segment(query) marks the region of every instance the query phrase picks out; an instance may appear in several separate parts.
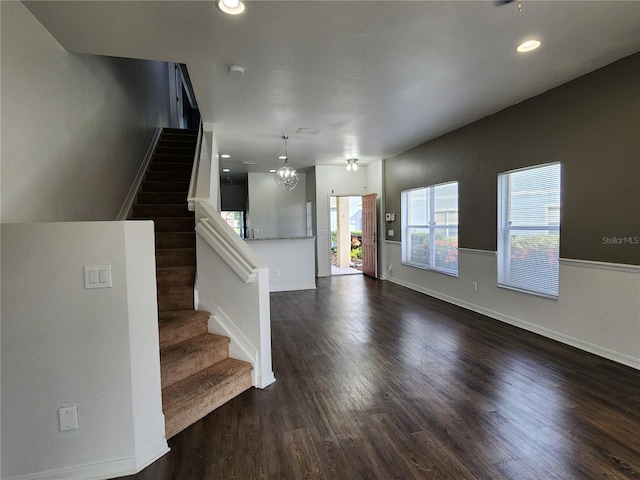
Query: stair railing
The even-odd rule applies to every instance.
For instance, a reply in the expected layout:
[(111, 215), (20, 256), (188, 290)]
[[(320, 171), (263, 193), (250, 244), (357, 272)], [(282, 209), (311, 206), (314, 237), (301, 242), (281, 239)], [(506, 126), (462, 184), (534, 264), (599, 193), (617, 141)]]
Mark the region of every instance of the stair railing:
[(206, 149), (203, 149), (203, 144), (202, 140), (203, 134), (203, 125), (200, 121), (196, 147), (189, 186), (187, 197), (189, 211), (195, 211), (195, 202), (197, 198), (197, 187), (200, 168), (200, 159), (207, 154)]
[(209, 332), (230, 337), (229, 353), (231, 357), (250, 362), (253, 366), (252, 385), (262, 389), (276, 381), (272, 370), (271, 347), (269, 283), (268, 267), (246, 242), (228, 225), (214, 206), (212, 196), (217, 197), (217, 192), (212, 192), (212, 184), (217, 183), (218, 168), (212, 168), (210, 154), (207, 150), (210, 141), (212, 151), (216, 152), (215, 137), (205, 137), (201, 122), (188, 194), (189, 210), (195, 211), (196, 223), (196, 285), (194, 296), (196, 308), (211, 313), (208, 324)]
[(222, 237), (215, 229), (212, 224), (212, 220), (206, 217), (200, 219), (196, 227), (196, 231), (215, 251), (246, 284), (255, 281), (257, 273), (257, 268), (253, 266)]

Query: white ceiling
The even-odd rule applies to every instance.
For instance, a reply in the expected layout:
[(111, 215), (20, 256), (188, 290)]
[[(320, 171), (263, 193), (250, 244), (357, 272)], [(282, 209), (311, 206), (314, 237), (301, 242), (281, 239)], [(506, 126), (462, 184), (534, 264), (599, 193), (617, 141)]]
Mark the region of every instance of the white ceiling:
[[(317, 165), (346, 165), (346, 158), (360, 158), (360, 165), (389, 157), (538, 94), (640, 50), (640, 1), (546, 1), (522, 0), (523, 11), (519, 14), (515, 3), (499, 6), (489, 1), (249, 1), (244, 15), (226, 16), (209, 1), (116, 1), (24, 2), (67, 51), (187, 63), (204, 122), (213, 123), (220, 151), (233, 157), (220, 163), (237, 171), (265, 171), (283, 165), (277, 157), (283, 153), (282, 134), (289, 134), (289, 161), (296, 169)], [(514, 52), (517, 44), (533, 36), (544, 42), (539, 50), (525, 55)], [(247, 69), (243, 77), (230, 77), (228, 67), (236, 63)], [(295, 133), (301, 127), (322, 130), (317, 136), (302, 136)], [(256, 166), (241, 167), (242, 160), (258, 161)]]

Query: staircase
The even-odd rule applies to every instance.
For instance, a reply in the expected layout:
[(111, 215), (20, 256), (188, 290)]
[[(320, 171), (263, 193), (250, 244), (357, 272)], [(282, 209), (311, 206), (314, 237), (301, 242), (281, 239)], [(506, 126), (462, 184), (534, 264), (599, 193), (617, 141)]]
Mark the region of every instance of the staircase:
[(137, 197), (130, 220), (154, 220), (155, 231), (162, 397), (166, 438), (170, 438), (226, 402), (251, 387), (251, 364), (229, 358), (229, 338), (208, 333), (209, 312), (194, 310), (195, 254), (195, 214), (187, 209), (187, 195), (197, 140), (197, 131), (164, 128)]

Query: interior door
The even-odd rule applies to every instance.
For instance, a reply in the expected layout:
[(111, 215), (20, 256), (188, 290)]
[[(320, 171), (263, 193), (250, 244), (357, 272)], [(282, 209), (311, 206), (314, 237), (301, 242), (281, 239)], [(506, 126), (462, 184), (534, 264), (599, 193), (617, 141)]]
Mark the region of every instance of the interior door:
[(361, 251), (362, 249), (363, 274), (376, 278), (376, 260), (377, 256), (376, 245), (376, 193), (362, 196), (362, 242)]

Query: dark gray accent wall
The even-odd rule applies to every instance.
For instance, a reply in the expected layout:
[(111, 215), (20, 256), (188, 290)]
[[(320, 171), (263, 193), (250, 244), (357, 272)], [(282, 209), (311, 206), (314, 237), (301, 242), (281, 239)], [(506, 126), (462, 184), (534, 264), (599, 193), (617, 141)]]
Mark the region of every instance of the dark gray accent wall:
[(401, 239), (400, 200), (402, 190), (457, 180), (459, 184), (459, 247), (495, 251), (497, 232), (497, 175), (502, 172), (549, 162), (560, 162), (562, 166), (561, 257), (627, 264), (640, 264), (640, 202), (640, 52), (516, 105), (419, 146), (385, 161), (386, 212), (396, 212), (396, 222), (387, 223), (386, 229), (395, 229), (396, 235), (388, 240)]
[(221, 194), (221, 210), (239, 211), (237, 210), (246, 211), (247, 197), (247, 184), (223, 184), (220, 186)]

